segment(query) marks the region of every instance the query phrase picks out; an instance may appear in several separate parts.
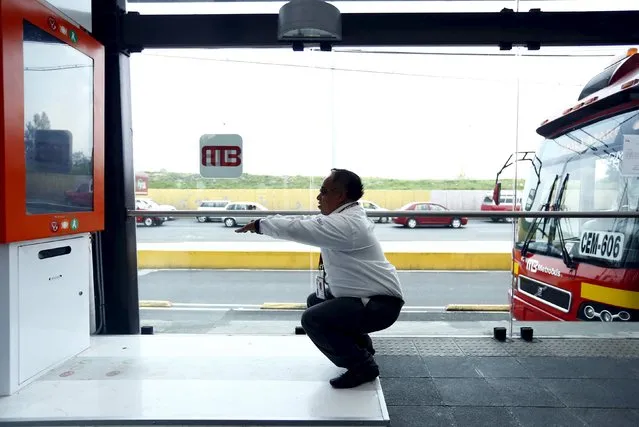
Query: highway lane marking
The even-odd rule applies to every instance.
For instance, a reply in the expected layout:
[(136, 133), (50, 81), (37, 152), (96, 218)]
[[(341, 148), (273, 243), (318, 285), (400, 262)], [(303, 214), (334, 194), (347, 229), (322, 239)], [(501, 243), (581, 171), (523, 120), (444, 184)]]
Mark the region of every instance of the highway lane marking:
[(212, 308), (217, 307), (246, 307), (259, 308), (261, 304), (236, 304), (232, 303), (224, 304), (220, 304), (198, 303), (172, 303), (173, 307), (193, 307), (204, 308), (208, 307)]
[(506, 304), (450, 304), (446, 306), (446, 311), (450, 312), (454, 311), (461, 312), (475, 312), (479, 311), (492, 312), (506, 312), (510, 310), (510, 305)]

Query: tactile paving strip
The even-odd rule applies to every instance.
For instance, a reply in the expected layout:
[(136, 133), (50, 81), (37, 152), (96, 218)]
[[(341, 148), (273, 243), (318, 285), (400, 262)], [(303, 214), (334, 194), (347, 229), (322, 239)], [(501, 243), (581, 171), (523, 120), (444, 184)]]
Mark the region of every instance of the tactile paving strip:
[(580, 339), (544, 339), (536, 340), (531, 343), (519, 340), (515, 340), (507, 346), (509, 353), (514, 356), (547, 356), (580, 357), (600, 357), (623, 358), (635, 358), (639, 357), (639, 340), (633, 339)]
[(373, 338), (373, 343), (376, 353), (382, 355), (405, 356), (417, 356), (420, 354), (418, 351), (412, 338)]
[(508, 347), (508, 343), (502, 343), (493, 339), (479, 338), (473, 339), (472, 337), (468, 339), (456, 339), (455, 341), (466, 356), (509, 356)]
[(453, 338), (421, 338), (419, 339), (414, 339), (414, 343), (420, 355), (425, 356), (464, 356), (464, 353), (457, 344)]
[(527, 342), (517, 338), (503, 342), (499, 342), (490, 337), (482, 338), (408, 338), (374, 338), (374, 345), (378, 354), (388, 355), (425, 356), (510, 356), (519, 357), (542, 356), (581, 357), (639, 358), (639, 339), (554, 338), (544, 339), (536, 339), (532, 342)]

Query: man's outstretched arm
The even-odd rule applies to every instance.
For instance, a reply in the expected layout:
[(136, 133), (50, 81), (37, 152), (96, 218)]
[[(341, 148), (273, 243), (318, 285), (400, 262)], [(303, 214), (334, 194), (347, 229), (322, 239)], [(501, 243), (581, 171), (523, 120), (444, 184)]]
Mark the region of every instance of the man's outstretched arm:
[(333, 218), (326, 216), (318, 215), (310, 218), (285, 217), (275, 216), (263, 218), (250, 223), (243, 227), (235, 231), (239, 233), (250, 232), (267, 235), (271, 237), (321, 247), (336, 249), (352, 249), (354, 237), (351, 226), (341, 218)]

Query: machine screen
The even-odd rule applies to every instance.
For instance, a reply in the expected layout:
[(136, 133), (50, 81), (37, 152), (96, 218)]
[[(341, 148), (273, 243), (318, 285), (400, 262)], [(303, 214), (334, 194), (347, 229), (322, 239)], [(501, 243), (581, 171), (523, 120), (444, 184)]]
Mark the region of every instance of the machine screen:
[(24, 42), (24, 135), (26, 170), (26, 214), (46, 214), (68, 212), (93, 211), (94, 206), (93, 189), (93, 125), (94, 117), (93, 94), (93, 60), (72, 46), (78, 36), (74, 29), (56, 26), (55, 30), (60, 32), (60, 37), (69, 37), (69, 45), (30, 23), (24, 20), (23, 38)]

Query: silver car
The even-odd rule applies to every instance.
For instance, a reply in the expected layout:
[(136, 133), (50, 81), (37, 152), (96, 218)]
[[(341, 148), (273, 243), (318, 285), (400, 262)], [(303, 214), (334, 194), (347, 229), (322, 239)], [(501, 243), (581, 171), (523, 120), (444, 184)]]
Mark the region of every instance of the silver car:
[(203, 200), (197, 210), (200, 211), (205, 211), (209, 214), (205, 216), (200, 216), (196, 217), (197, 221), (201, 223), (208, 222), (222, 222), (224, 212), (230, 201), (226, 200)]
[[(382, 207), (376, 203), (366, 200), (360, 200), (361, 206), (368, 212), (373, 212), (388, 211), (388, 209)], [(385, 223), (389, 222), (393, 218), (385, 217), (369, 217), (371, 221), (381, 223)]]
[(232, 202), (226, 206), (223, 221), (226, 227), (243, 226), (261, 217), (258, 216), (254, 217), (248, 216), (241, 216), (237, 217), (233, 216), (233, 211), (267, 211), (268, 209), (259, 203), (253, 202)]

